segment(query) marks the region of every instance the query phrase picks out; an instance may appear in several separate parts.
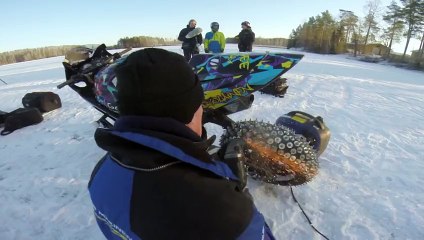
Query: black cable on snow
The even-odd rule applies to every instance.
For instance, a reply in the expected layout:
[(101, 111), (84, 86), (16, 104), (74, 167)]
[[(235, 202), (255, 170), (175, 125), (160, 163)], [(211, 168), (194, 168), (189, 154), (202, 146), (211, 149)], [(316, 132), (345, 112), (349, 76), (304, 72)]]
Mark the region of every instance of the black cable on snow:
[(315, 227), (312, 223), (310, 219), (303, 209), (300, 204), (297, 200), (294, 194), (292, 186), (290, 186), (291, 193), (294, 200), (298, 205), (301, 210), (303, 214), (306, 218), (310, 225), (314, 230), (316, 232), (321, 235), (321, 236), (327, 240), (329, 240), (329, 238), (327, 237), (317, 229)]

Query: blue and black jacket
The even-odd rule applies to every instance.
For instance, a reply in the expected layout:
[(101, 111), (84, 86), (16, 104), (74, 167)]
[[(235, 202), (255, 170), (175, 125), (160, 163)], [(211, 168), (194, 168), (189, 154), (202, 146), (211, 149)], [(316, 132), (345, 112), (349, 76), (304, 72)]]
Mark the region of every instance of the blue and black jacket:
[(218, 31), (214, 32), (212, 31), (205, 34), (204, 46), (205, 52), (220, 53), (224, 52), (226, 41), (225, 37), (223, 33)]
[(144, 117), (121, 117), (115, 124), (113, 129), (97, 129), (95, 136), (97, 144), (108, 152), (100, 161), (93, 171), (89, 184), (89, 190), (94, 207), (94, 212), (99, 226), (107, 239), (243, 239), (249, 240), (274, 239), (261, 214), (257, 211), (249, 194), (237, 188), (238, 181), (232, 169), (215, 155), (209, 155), (207, 151), (208, 144), (183, 124), (172, 119)]

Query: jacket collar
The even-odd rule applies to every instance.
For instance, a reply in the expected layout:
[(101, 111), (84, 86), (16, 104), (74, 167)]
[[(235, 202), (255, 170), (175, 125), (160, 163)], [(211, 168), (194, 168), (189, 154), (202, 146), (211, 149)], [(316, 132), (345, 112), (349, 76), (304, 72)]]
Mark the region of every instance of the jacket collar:
[(148, 139), (155, 139), (174, 147), (181, 149), (188, 154), (204, 162), (211, 162), (210, 156), (206, 153), (212, 143), (201, 138), (193, 131), (182, 123), (171, 118), (166, 118), (134, 116), (125, 116), (117, 119), (113, 128), (111, 129), (96, 129), (95, 138), (97, 145), (105, 150), (122, 155), (130, 155), (141, 148), (155, 150), (154, 148), (147, 146), (150, 144), (145, 142)]
[(152, 131), (158, 131), (172, 135), (179, 136), (195, 142), (199, 142), (202, 141), (201, 137), (197, 135), (194, 131), (189, 128), (184, 124), (174, 119), (170, 118), (151, 117), (139, 116), (124, 116), (117, 119), (113, 129), (117, 131), (128, 131), (137, 132), (145, 130)]
[(207, 149), (211, 144), (201, 138), (190, 129), (183, 124), (175, 120), (169, 118), (137, 117), (127, 116), (119, 118), (116, 122), (113, 129), (98, 129), (95, 135), (95, 139), (98, 145), (105, 150), (118, 155), (124, 159), (134, 159), (134, 157), (144, 155), (148, 152), (153, 152), (164, 156), (168, 156), (213, 172), (220, 176), (224, 176), (233, 179), (238, 179), (228, 166), (214, 157), (208, 154)]

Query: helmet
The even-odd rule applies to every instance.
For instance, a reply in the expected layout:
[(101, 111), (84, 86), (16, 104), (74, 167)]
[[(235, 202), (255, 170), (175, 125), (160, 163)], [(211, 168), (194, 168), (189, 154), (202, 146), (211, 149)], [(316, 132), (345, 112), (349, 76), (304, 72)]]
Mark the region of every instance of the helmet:
[(213, 27), (219, 28), (219, 23), (217, 22), (212, 22), (210, 26), (211, 28), (215, 28)]
[(240, 24), (250, 28), (250, 22), (246, 21), (245, 21)]

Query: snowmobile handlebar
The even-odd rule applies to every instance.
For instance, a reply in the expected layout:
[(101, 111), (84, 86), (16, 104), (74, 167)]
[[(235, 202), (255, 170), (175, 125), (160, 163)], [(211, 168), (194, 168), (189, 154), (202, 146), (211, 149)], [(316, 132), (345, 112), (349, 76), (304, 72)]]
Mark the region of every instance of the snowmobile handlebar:
[(58, 89), (60, 89), (70, 84), (75, 82), (75, 81), (73, 77), (70, 78), (70, 79), (58, 85), (57, 86)]
[(58, 89), (60, 89), (68, 85), (73, 84), (78, 82), (83, 81), (87, 84), (91, 83), (90, 82), (90, 77), (87, 75), (86, 74), (82, 75), (78, 74), (79, 75), (74, 75), (70, 77), (70, 79), (58, 85), (57, 86)]

